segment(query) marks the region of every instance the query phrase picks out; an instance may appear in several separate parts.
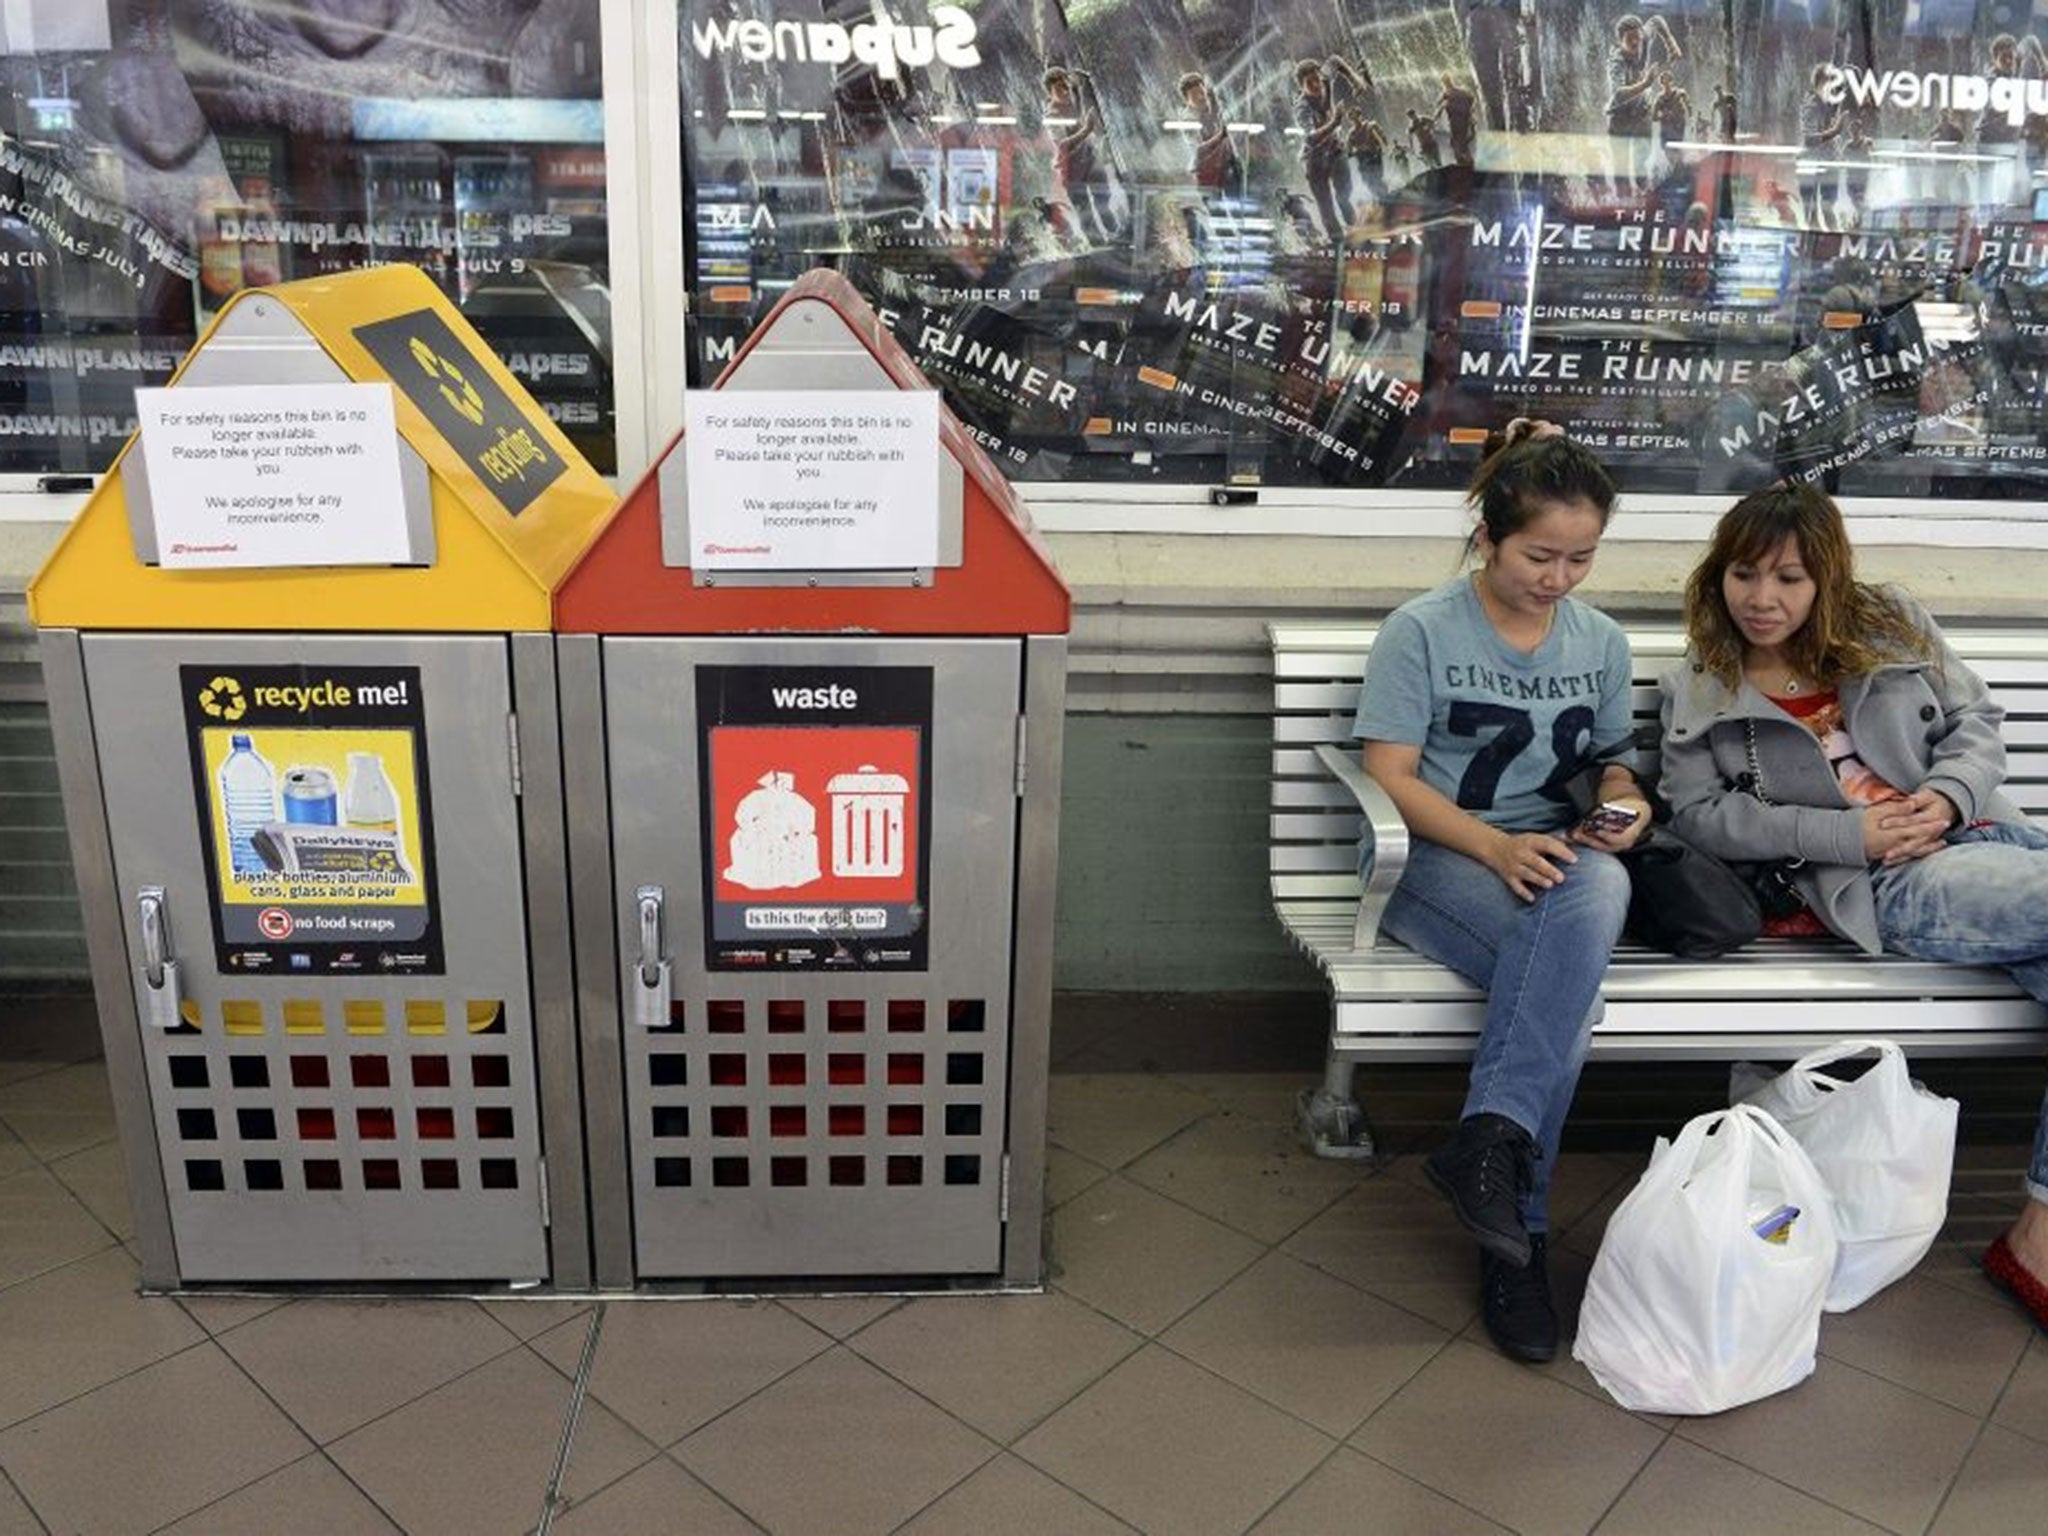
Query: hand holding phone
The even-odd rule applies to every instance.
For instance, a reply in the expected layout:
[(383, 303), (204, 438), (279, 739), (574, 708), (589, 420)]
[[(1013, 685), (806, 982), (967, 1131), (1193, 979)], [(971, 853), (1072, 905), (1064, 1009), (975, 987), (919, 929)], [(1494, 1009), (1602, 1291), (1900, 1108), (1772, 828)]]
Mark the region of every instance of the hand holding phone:
[(1638, 813), (1633, 806), (1614, 802), (1604, 802), (1588, 813), (1579, 824), (1578, 831), (1589, 836), (1604, 836), (1627, 830), (1635, 824)]

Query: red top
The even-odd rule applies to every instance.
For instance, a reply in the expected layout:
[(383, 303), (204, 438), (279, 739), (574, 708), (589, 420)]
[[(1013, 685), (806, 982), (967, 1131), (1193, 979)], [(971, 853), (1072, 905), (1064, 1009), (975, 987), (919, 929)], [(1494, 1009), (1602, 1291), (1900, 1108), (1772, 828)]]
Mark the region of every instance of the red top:
[[(1065, 634), (1071, 629), (1071, 598), (1014, 490), (942, 403), (940, 414), (941, 448), (961, 465), (963, 484), (962, 565), (934, 570), (931, 584), (920, 587), (699, 587), (688, 568), (662, 565), (660, 524), (659, 463), (682, 448), (681, 432), (626, 497), (555, 594), (557, 632), (631, 634), (858, 633), (889, 635), (980, 635)], [(720, 389), (791, 306), (808, 300), (827, 304), (902, 389), (933, 387), (851, 284), (837, 272), (814, 270), (799, 280), (763, 321), (713, 387)]]

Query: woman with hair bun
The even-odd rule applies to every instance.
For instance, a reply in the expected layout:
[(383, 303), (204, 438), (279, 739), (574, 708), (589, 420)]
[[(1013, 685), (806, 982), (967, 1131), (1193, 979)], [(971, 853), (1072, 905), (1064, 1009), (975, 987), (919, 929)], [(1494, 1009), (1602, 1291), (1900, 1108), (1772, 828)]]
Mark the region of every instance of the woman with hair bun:
[[(1381, 932), (1487, 988), (1487, 1010), (1460, 1123), (1451, 1143), (1428, 1158), (1424, 1170), (1480, 1245), (1482, 1316), (1497, 1347), (1520, 1360), (1549, 1361), (1557, 1348), (1557, 1322), (1546, 1279), (1547, 1194), (1562, 1129), (1601, 1003), (1600, 984), (1627, 910), (1630, 879), (1615, 854), (1637, 841), (1651, 814), (1632, 772), (1631, 660), (1620, 625), (1569, 595), (1587, 576), (1617, 498), (1613, 480), (1594, 455), (1550, 424), (1516, 420), (1481, 464), (1467, 497), (1479, 520), (1468, 546), (1479, 567), (1401, 606), (1383, 623), (1370, 655), (1354, 726), (1367, 772), (1392, 800), (1413, 838), (1407, 864), (1382, 917)], [(1568, 785), (1600, 764), (1599, 802), (1617, 807), (1601, 823), (1577, 818)]]

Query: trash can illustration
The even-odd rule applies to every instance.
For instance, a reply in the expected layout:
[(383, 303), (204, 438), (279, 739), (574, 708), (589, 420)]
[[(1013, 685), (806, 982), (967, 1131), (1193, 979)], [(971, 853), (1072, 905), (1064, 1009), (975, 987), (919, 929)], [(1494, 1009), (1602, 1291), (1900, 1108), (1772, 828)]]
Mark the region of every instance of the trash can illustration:
[[(675, 440), (560, 587), (557, 614), (596, 1274), (601, 1286), (1033, 1285), (1039, 1282), (1052, 921), (1069, 597), (1013, 492), (960, 424), (939, 411), (936, 560), (911, 567), (722, 570), (701, 560), (710, 537), (692, 515), (685, 437)], [(838, 392), (927, 392), (930, 387), (844, 278), (819, 271), (798, 280), (715, 386), (722, 396), (801, 390), (825, 412)]]
[(832, 868), (835, 876), (858, 878), (884, 878), (901, 875), (904, 868), (905, 801), (910, 782), (899, 775), (878, 772), (872, 764), (863, 764), (855, 773), (834, 775), (825, 786), (831, 798), (831, 834)]
[(262, 385), (287, 409), (297, 386), (389, 384), (410, 559), (395, 563), (216, 568), (178, 564), (162, 546), (144, 440), (132, 440), (31, 587), (108, 1064), (147, 1288), (316, 1281), (372, 1289), (401, 1282), (586, 1288), (590, 1285), (551, 618), (553, 589), (615, 499), (441, 294), (417, 269), (394, 267), (246, 292), (224, 308), (164, 396), (202, 412), (215, 387)]

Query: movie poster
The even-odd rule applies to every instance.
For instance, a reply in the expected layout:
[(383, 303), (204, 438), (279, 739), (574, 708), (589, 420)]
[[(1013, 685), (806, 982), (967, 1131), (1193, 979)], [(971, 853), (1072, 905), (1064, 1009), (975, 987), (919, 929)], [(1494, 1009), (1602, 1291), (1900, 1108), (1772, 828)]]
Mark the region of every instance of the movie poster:
[(103, 471), (135, 427), (134, 388), (163, 385), (212, 315), (239, 289), (392, 261), (417, 263), (440, 283), (568, 435), (603, 470), (614, 465), (598, 0), (417, 0), (383, 5), (277, 4), (270, 0), (16, 0), (0, 9), (0, 136), (0, 472)]
[(1970, 0), (1595, 0), (1575, 8), (1506, 0), (683, 0), (679, 37), (694, 314), (688, 340), (692, 382), (709, 383), (788, 283), (820, 262), (847, 271), (1004, 471), (1016, 480), (1438, 489), (1466, 482), (1490, 430), (1531, 411), (1556, 419), (1599, 449), (1628, 489), (1722, 495), (1798, 472), (1852, 495), (2041, 498), (2048, 199), (2048, 26), (2025, 0), (1993, 7)]

